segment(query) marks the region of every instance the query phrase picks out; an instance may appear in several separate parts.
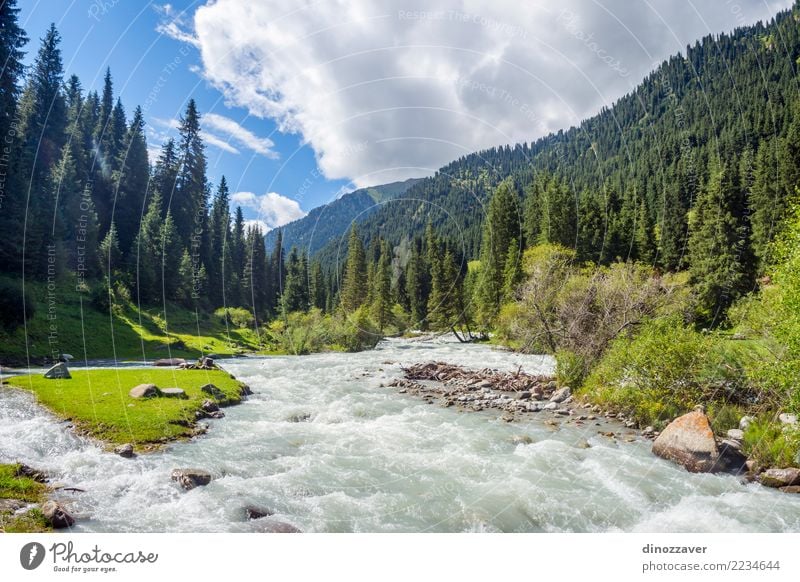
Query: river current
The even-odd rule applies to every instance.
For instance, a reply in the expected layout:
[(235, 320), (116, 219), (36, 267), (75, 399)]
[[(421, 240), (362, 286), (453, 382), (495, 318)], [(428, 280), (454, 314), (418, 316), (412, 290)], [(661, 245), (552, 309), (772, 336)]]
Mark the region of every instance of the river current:
[[(521, 422), (506, 423), (497, 411), (465, 412), (426, 403), (386, 385), (403, 374), (400, 365), (434, 360), (480, 368), (550, 373), (554, 362), (548, 357), (513, 354), (484, 345), (464, 345), (447, 341), (387, 340), (372, 351), (355, 354), (332, 353), (297, 357), (267, 357), (220, 360), (223, 367), (251, 386), (255, 394), (241, 405), (225, 409), (225, 419), (209, 421), (209, 433), (192, 441), (172, 444), (164, 451), (126, 460), (73, 433), (65, 424), (51, 417), (25, 392), (0, 390), (0, 462), (20, 461), (52, 473), (56, 481), (86, 492), (58, 494), (79, 520), (73, 530), (99, 532), (243, 532), (263, 530), (262, 520), (248, 521), (243, 508), (252, 504), (275, 512), (271, 518), (309, 532), (416, 532), (707, 531), (711, 532), (800, 531), (800, 495), (785, 494), (729, 476), (690, 473), (651, 454), (649, 440), (610, 439), (597, 431), (610, 429), (593, 423), (549, 425), (550, 412), (528, 414)], [(185, 492), (169, 479), (172, 468), (199, 467), (215, 475), (210, 485)]]

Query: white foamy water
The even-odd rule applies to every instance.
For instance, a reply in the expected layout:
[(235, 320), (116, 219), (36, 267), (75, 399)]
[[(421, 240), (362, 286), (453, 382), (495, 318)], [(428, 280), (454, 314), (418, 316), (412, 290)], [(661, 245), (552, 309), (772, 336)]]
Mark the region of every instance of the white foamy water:
[[(490, 367), (535, 373), (551, 371), (550, 358), (513, 354), (482, 345), (391, 340), (366, 353), (237, 359), (220, 362), (257, 393), (242, 405), (225, 409), (226, 419), (210, 421), (210, 433), (194, 441), (171, 445), (166, 451), (126, 461), (78, 437), (36, 405), (29, 394), (0, 389), (0, 462), (20, 461), (51, 472), (58, 482), (87, 491), (60, 496), (80, 519), (74, 530), (103, 532), (184, 531), (219, 532), (258, 531), (260, 522), (245, 520), (244, 507), (251, 503), (275, 511), (274, 518), (310, 532), (541, 531), (800, 531), (800, 495), (785, 494), (725, 476), (691, 474), (651, 454), (649, 441), (616, 442), (597, 433), (601, 428), (588, 421), (583, 427), (545, 425), (550, 413), (531, 414), (519, 423), (504, 423), (497, 412), (468, 413), (424, 403), (385, 385), (402, 374), (400, 364), (438, 360), (476, 368)], [(216, 476), (210, 485), (186, 492), (169, 480), (172, 468), (201, 467)], [(512, 437), (526, 435), (534, 442), (515, 445)], [(591, 448), (578, 446), (586, 439)]]

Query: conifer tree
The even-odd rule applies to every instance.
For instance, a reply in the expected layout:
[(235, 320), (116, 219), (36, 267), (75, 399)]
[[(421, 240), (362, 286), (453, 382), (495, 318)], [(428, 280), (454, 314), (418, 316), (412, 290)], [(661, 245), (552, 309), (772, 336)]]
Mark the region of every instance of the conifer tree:
[(367, 271), (364, 247), (355, 225), (352, 225), (348, 241), (348, 254), (344, 274), (341, 292), (341, 306), (346, 313), (351, 313), (358, 309), (366, 301), (366, 285)]
[(114, 222), (117, 226), (120, 246), (124, 254), (127, 255), (136, 236), (141, 219), (145, 211), (145, 200), (150, 174), (146, 140), (144, 133), (144, 122), (141, 108), (137, 107), (130, 125), (123, 140), (116, 165), (118, 169), (114, 174), (113, 181), (116, 192), (112, 212)]
[(391, 262), (392, 252), (390, 247), (386, 241), (381, 241), (379, 258), (375, 266), (373, 273), (373, 281), (372, 300), (370, 304), (371, 315), (379, 330), (383, 331), (391, 320), (393, 303), (391, 296)]
[(739, 247), (743, 242), (743, 234), (740, 226), (730, 207), (731, 201), (734, 197), (734, 184), (730, 169), (724, 165), (719, 169), (713, 170), (709, 182), (700, 197), (693, 212), (689, 242), (689, 271), (698, 299), (698, 316), (707, 323), (719, 322), (725, 310), (740, 294), (744, 280), (743, 269), (737, 258)]

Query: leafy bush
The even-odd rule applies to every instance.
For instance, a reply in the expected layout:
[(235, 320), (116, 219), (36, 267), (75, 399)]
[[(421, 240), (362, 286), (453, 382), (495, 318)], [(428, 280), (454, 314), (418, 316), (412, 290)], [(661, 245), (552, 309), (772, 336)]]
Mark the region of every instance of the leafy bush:
[(306, 313), (294, 311), (284, 318), (273, 321), (268, 328), (268, 333), (271, 339), (271, 348), (297, 355), (301, 355), (329, 350), (340, 350), (354, 352), (372, 348), (383, 338), (377, 326), (368, 316), (366, 308), (360, 308), (351, 314), (323, 315), (319, 309), (313, 309)]
[(377, 325), (369, 317), (366, 309), (363, 307), (348, 315), (338, 315), (334, 320), (334, 326), (333, 335), (335, 343), (346, 351), (355, 352), (373, 348), (383, 338)]
[(607, 267), (580, 266), (575, 263), (573, 251), (554, 245), (545, 245), (528, 249), (523, 260), (527, 279), (517, 291), (517, 300), (501, 310), (498, 326), (498, 335), (509, 344), (523, 351), (555, 353), (560, 349), (566, 349), (581, 357), (587, 369), (597, 361), (615, 338), (631, 334), (637, 327), (651, 318), (678, 315), (683, 319), (690, 310), (691, 296), (684, 279), (673, 276), (657, 276), (649, 266), (632, 263), (615, 263)]
[(794, 466), (800, 463), (798, 456), (800, 449), (800, 431), (783, 426), (778, 422), (765, 418), (760, 418), (750, 424), (745, 432), (743, 447), (744, 452), (759, 465), (763, 467), (785, 467)]
[(582, 357), (568, 350), (560, 350), (555, 353), (556, 363), (556, 381), (560, 387), (568, 386), (575, 390), (580, 388), (584, 380), (586, 373), (586, 364)]
[(239, 328), (246, 328), (252, 326), (255, 322), (252, 312), (248, 309), (235, 307), (223, 307), (214, 311), (214, 315), (220, 318), (225, 322), (229, 321)]
[(653, 320), (646, 324), (638, 335), (632, 338), (622, 337), (614, 341), (608, 351), (586, 380), (584, 387), (595, 400), (605, 405), (632, 415), (643, 425), (661, 425), (698, 404), (719, 399), (721, 394), (719, 382), (720, 356), (713, 348), (713, 337), (685, 327), (680, 318), (674, 316)]
[(33, 303), (28, 295), (23, 295), (21, 286), (15, 282), (4, 280), (0, 280), (0, 325), (8, 331), (12, 331), (25, 322), (25, 317), (32, 318), (35, 310)]

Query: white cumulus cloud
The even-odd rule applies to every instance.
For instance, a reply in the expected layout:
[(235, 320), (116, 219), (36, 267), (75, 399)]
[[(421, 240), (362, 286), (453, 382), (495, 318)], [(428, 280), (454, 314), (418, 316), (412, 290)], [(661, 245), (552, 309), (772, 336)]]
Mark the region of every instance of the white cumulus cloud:
[(303, 217), (307, 214), (300, 207), (298, 202), (275, 192), (270, 192), (263, 195), (258, 195), (252, 192), (243, 191), (235, 193), (231, 196), (232, 205), (237, 205), (253, 210), (258, 214), (255, 223), (261, 223), (265, 231), (273, 229)]
[(656, 65), (701, 37), (768, 18), (791, 1), (651, 0), (647, 2), (563, 0), (556, 3), (546, 0), (438, 0), (432, 3), (421, 0), (329, 0), (297, 4), (296, 0), (210, 0), (189, 17), (176, 18), (162, 25), (161, 31), (199, 47), (203, 76), (223, 93), (228, 104), (244, 107), (255, 116), (274, 119), (282, 131), (295, 132), (314, 150), (320, 168), (328, 178), (352, 180), (358, 187), (428, 174), (449, 160), (485, 147), (533, 139), (577, 123), (628, 92)]

